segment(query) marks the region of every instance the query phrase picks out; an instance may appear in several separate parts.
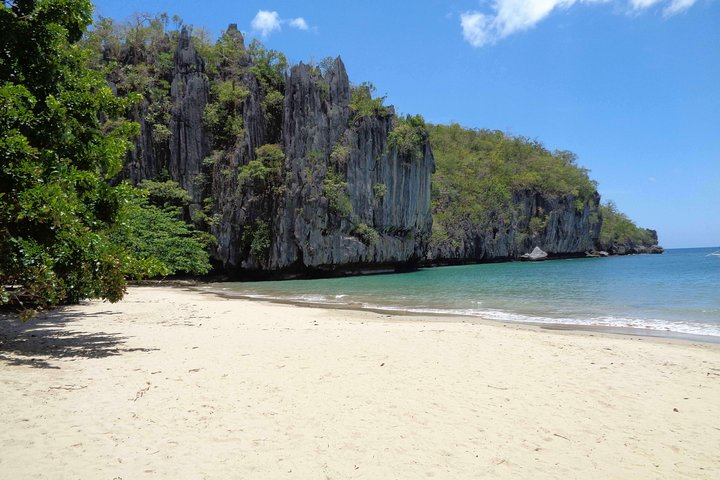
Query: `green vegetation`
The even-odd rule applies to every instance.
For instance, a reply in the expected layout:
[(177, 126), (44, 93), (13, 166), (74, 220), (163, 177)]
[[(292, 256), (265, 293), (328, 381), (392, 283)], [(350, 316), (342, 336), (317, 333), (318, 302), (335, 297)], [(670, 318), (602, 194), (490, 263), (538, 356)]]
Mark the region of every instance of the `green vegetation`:
[(384, 197), (387, 192), (387, 187), (386, 185), (382, 183), (378, 183), (373, 186), (373, 194), (376, 199), (380, 199), (384, 198)]
[(342, 181), (335, 173), (329, 171), (326, 176), (323, 183), (323, 195), (328, 201), (328, 206), (330, 211), (342, 217), (348, 217), (352, 212), (352, 204), (346, 190), (347, 186), (347, 183)]
[(244, 88), (234, 80), (228, 80), (212, 83), (210, 91), (210, 102), (206, 105), (203, 115), (203, 121), (212, 134), (216, 145), (224, 147), (231, 147), (244, 136), (244, 122), (242, 112), (242, 105), (249, 94), (248, 90)]
[[(533, 191), (548, 196), (572, 196), (581, 207), (595, 194), (596, 185), (588, 176), (587, 170), (576, 165), (574, 153), (562, 151), (550, 152), (539, 143), (525, 138), (509, 136), (499, 131), (465, 129), (456, 124), (446, 126), (431, 126), (430, 139), (436, 162), (436, 172), (433, 177), (432, 192), (432, 203), (434, 219), (433, 241), (458, 245), (469, 225), (491, 232), (493, 228), (500, 228), (514, 222), (515, 206), (512, 201), (514, 192)], [(531, 219), (528, 234), (540, 232), (544, 227), (543, 218)]]
[(0, 50), (0, 209), (0, 302), (41, 307), (77, 301), (87, 297), (119, 301), (125, 290), (124, 270), (128, 261), (124, 252), (109, 240), (107, 233), (117, 218), (121, 197), (117, 189), (109, 186), (106, 179), (120, 171), (131, 136), (137, 132), (137, 125), (120, 119), (135, 98), (126, 99), (115, 96), (100, 73), (86, 68), (88, 54), (76, 44), (91, 19), (92, 7), (89, 0), (68, 1), (62, 0), (29, 1), (0, 4), (0, 28), (3, 46)]
[(651, 245), (655, 243), (654, 237), (648, 230), (638, 227), (624, 214), (618, 210), (614, 202), (610, 201), (605, 204), (600, 206), (600, 209), (603, 220), (600, 237), (600, 242), (603, 249), (613, 244), (628, 245)]
[(285, 77), (288, 67), (287, 60), (283, 53), (270, 49), (265, 49), (259, 41), (253, 40), (247, 49), (252, 61), (252, 65), (250, 69), (258, 81), (261, 88), (262, 98), (261, 103), (266, 123), (267, 137), (270, 142), (276, 143), (280, 141), (282, 126), (282, 115), (284, 100)]
[(378, 242), (380, 238), (379, 233), (373, 228), (364, 223), (360, 223), (354, 228), (353, 234), (361, 240), (364, 244), (369, 246), (374, 244)]
[[(145, 189), (135, 190), (125, 185), (126, 197), (118, 216), (119, 220), (111, 232), (110, 238), (116, 244), (131, 254), (132, 261), (125, 273), (129, 276), (134, 277), (182, 274), (206, 274), (210, 271), (209, 256), (206, 250), (212, 240), (208, 234), (194, 230), (192, 226), (182, 221), (180, 217), (182, 210), (189, 200), (188, 194), (173, 182), (144, 182)], [(169, 193), (162, 195), (159, 190)]]
[(336, 165), (340, 166), (344, 166), (347, 162), (349, 158), (350, 154), (350, 149), (346, 146), (341, 143), (336, 143), (332, 148), (330, 155), (330, 160)]
[(242, 184), (251, 183), (260, 191), (264, 190), (270, 182), (272, 184), (272, 178), (277, 176), (281, 170), (284, 159), (284, 153), (278, 144), (266, 144), (256, 149), (256, 159), (251, 161), (246, 165), (240, 167), (238, 178)]
[(248, 246), (251, 254), (257, 259), (261, 261), (266, 261), (271, 243), (271, 233), (269, 225), (265, 220), (259, 220), (246, 228), (243, 234), (243, 243)]
[(369, 82), (363, 82), (362, 84), (351, 89), (351, 95), (350, 108), (353, 113), (351, 119), (355, 121), (364, 118), (375, 116), (387, 117), (390, 113), (387, 107), (383, 105), (385, 97), (372, 98), (375, 92), (375, 88), (373, 84)]
[[(174, 68), (173, 53), (177, 45), (178, 31), (167, 30), (170, 19), (166, 14), (152, 16), (145, 14), (137, 14), (125, 23), (117, 24), (112, 19), (102, 18), (97, 21), (92, 30), (86, 32), (80, 43), (88, 51), (87, 65), (91, 68), (102, 72), (112, 81), (120, 95), (142, 95), (146, 101), (147, 109), (136, 109), (136, 115), (143, 114), (153, 133), (152, 142), (156, 149), (167, 148), (171, 133), (168, 127), (171, 114), (170, 85)], [(173, 17), (173, 22), (177, 26), (182, 25), (178, 17)]]
[(397, 151), (400, 158), (409, 162), (421, 159), (423, 155), (423, 145), (428, 137), (428, 130), (422, 115), (408, 116), (404, 118), (399, 117), (394, 120), (394, 127), (388, 136), (388, 146)]
[[(151, 101), (146, 120), (150, 123), (158, 144), (170, 139), (167, 77), (172, 71), (172, 56), (165, 55), (173, 38), (164, 34), (163, 17), (153, 19), (137, 16), (134, 28), (119, 28), (109, 20), (101, 20), (93, 32), (80, 41), (91, 19), (92, 7), (88, 0), (31, 0), (20, 2), (4, 2), (0, 7), (0, 28), (4, 42), (0, 54), (0, 237), (0, 304), (17, 305), (30, 317), (34, 308), (44, 308), (89, 297), (119, 301), (125, 290), (127, 277), (140, 278), (179, 272), (198, 274), (208, 272), (207, 235), (196, 232), (179, 218), (189, 199), (187, 193), (172, 182), (144, 182), (140, 191), (124, 184), (112, 187), (111, 179), (122, 170), (125, 155), (139, 129), (137, 124), (123, 119), (142, 97), (134, 92), (141, 89)], [(116, 60), (132, 51), (137, 62), (120, 67)], [(104, 74), (113, 80), (121, 96), (112, 93)]]
[(175, 182), (168, 180), (163, 182), (159, 181), (144, 180), (138, 186), (146, 195), (150, 204), (166, 209), (174, 208), (179, 216), (183, 208), (189, 204), (191, 199), (186, 191)]

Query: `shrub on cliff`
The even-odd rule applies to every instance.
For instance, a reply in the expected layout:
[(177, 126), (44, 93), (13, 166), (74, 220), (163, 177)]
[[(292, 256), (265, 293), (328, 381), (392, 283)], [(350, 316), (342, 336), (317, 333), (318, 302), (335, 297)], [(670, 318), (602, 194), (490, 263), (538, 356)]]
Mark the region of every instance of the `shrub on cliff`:
[(342, 181), (334, 172), (328, 172), (323, 183), (323, 196), (327, 199), (329, 211), (342, 217), (348, 217), (352, 212), (352, 204), (346, 190), (347, 188), (347, 182)]
[(389, 115), (388, 109), (383, 105), (385, 97), (380, 97), (372, 98), (375, 92), (375, 88), (373, 84), (369, 82), (364, 82), (360, 85), (352, 88), (351, 95), (350, 108), (352, 112), (352, 119), (355, 120), (375, 116), (385, 116)]
[(428, 136), (428, 130), (422, 115), (408, 115), (405, 117), (398, 117), (394, 119), (394, 127), (388, 136), (388, 146), (397, 151), (400, 158), (408, 162), (421, 159), (423, 154), (423, 146)]

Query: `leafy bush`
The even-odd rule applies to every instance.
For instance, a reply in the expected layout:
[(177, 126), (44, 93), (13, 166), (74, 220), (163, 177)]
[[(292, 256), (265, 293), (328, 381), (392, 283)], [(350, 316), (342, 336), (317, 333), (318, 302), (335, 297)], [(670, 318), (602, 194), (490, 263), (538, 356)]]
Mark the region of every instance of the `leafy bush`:
[(352, 204), (346, 191), (347, 183), (340, 180), (338, 176), (332, 172), (328, 172), (323, 183), (323, 195), (328, 201), (329, 210), (334, 213), (342, 217), (348, 217), (352, 212)]
[(388, 109), (383, 105), (385, 97), (372, 98), (376, 88), (369, 82), (365, 82), (351, 90), (351, 95), (350, 108), (353, 113), (352, 119), (355, 120), (367, 117), (378, 116), (385, 117), (389, 115)]
[(262, 161), (258, 160), (252, 160), (247, 164), (239, 167), (239, 172), (238, 179), (241, 184), (252, 184), (259, 188), (263, 189), (272, 172), (273, 170), (264, 165)]
[(257, 148), (255, 152), (256, 158), (269, 168), (276, 170), (278, 170), (282, 168), (285, 157), (284, 152), (278, 144), (266, 144)]
[(197, 231), (191, 226), (178, 218), (179, 209), (175, 206), (165, 203), (165, 208), (149, 203), (148, 198), (151, 194), (148, 190), (133, 191), (127, 187), (126, 200), (120, 211), (118, 224), (112, 229), (110, 237), (115, 245), (119, 246), (129, 253), (136, 262), (150, 266), (149, 272), (138, 272), (130, 268), (125, 273), (131, 276), (138, 276), (138, 273), (153, 276), (175, 274), (204, 274), (209, 272), (210, 268), (208, 251), (209, 241), (207, 234)]
[(404, 118), (395, 118), (394, 127), (388, 136), (388, 146), (397, 151), (400, 158), (406, 161), (412, 161), (421, 159), (423, 155), (423, 145), (428, 136), (427, 128), (422, 115), (408, 116)]
[(211, 92), (218, 103), (229, 109), (235, 109), (241, 105), (246, 99), (250, 92), (245, 88), (236, 80), (214, 81), (211, 86)]
[(354, 228), (353, 234), (361, 240), (365, 244), (369, 246), (374, 244), (378, 242), (380, 238), (379, 233), (373, 228), (364, 223), (360, 223)]
[(330, 159), (333, 163), (337, 165), (342, 166), (346, 164), (349, 158), (350, 154), (350, 149), (346, 146), (339, 142), (334, 144), (331, 150)]
[(274, 176), (280, 172), (285, 156), (279, 145), (273, 144), (267, 144), (255, 149), (256, 159), (251, 161), (246, 165), (239, 167), (239, 181), (244, 184), (253, 183), (257, 188), (264, 189)]
[(214, 137), (214, 141), (221, 146), (231, 146), (244, 135), (244, 121), (242, 113), (242, 106), (249, 93), (236, 79), (217, 81), (211, 84), (211, 90), (210, 101), (203, 112), (203, 121)]
[(190, 203), (191, 199), (188, 193), (176, 182), (169, 180), (161, 182), (159, 181), (143, 180), (138, 186), (139, 189), (145, 191), (150, 204), (162, 208), (175, 207), (184, 208)]
[(528, 229), (535, 235), (539, 234), (545, 229), (546, 225), (546, 220), (537, 216), (533, 216), (530, 220)]
[(246, 227), (242, 238), (244, 243), (250, 247), (250, 253), (257, 259), (263, 261), (267, 259), (268, 252), (271, 245), (271, 234), (269, 224), (263, 220), (258, 220), (253, 224)]
[(373, 194), (376, 199), (382, 199), (385, 195), (387, 191), (387, 187), (384, 183), (378, 183), (373, 186)]

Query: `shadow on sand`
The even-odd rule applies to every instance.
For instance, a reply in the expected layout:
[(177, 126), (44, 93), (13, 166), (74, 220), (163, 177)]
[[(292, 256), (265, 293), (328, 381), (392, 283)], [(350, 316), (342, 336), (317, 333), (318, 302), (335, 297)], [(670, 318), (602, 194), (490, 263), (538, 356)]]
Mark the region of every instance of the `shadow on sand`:
[(24, 365), (39, 368), (60, 368), (49, 361), (68, 358), (87, 359), (102, 358), (137, 351), (148, 352), (157, 349), (133, 348), (124, 347), (127, 337), (112, 333), (98, 332), (90, 333), (77, 330), (72, 325), (79, 319), (93, 317), (106, 317), (119, 314), (111, 311), (91, 313), (70, 312), (59, 309), (43, 314), (24, 323), (14, 315), (0, 314), (0, 362), (10, 365)]

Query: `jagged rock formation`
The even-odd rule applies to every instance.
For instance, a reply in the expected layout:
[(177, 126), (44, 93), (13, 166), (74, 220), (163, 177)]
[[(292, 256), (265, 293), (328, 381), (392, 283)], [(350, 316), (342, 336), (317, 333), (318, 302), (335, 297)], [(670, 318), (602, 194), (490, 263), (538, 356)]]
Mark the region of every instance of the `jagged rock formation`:
[[(294, 66), (287, 81), (283, 125), (283, 137), (286, 152), (284, 194), (280, 201), (275, 218), (276, 238), (268, 264), (271, 269), (281, 269), (293, 266), (320, 267), (354, 264), (391, 264), (422, 260), (426, 248), (432, 221), (430, 210), (430, 181), (434, 163), (429, 145), (424, 142), (422, 158), (411, 162), (401, 159), (396, 151), (388, 147), (387, 138), (393, 127), (393, 114), (353, 119), (350, 107), (350, 86), (344, 66), (338, 58), (324, 78), (316, 77), (307, 65)], [(341, 178), (345, 184), (352, 209), (346, 214), (334, 211), (327, 192), (329, 176)], [(333, 148), (343, 150), (345, 158), (333, 159)]]
[[(536, 246), (548, 253), (550, 257), (562, 257), (581, 256), (587, 251), (594, 250), (600, 234), (601, 222), (598, 213), (599, 197), (597, 193), (590, 199), (581, 203), (579, 209), (577, 199), (570, 195), (557, 197), (532, 191), (513, 192), (512, 201), (515, 207), (512, 218), (509, 222), (486, 226), (468, 221), (458, 227), (461, 232), (460, 238), (435, 243), (429, 258), (435, 263), (453, 263), (510, 260), (515, 260), (532, 251)], [(541, 219), (537, 223), (532, 219)]]
[[(169, 91), (169, 137), (164, 143), (156, 138), (163, 130), (148, 120), (148, 112), (155, 106), (146, 99), (131, 116), (141, 124), (141, 134), (125, 168), (125, 176), (135, 182), (156, 178), (162, 171), (188, 191), (192, 200), (188, 216), (215, 235), (217, 243), (214, 253), (216, 264), (227, 272), (332, 270), (345, 268), (410, 265), (424, 259), (431, 231), (430, 180), (435, 165), (429, 143), (423, 140), (421, 158), (408, 160), (387, 144), (396, 120), (391, 108), (369, 115), (356, 115), (351, 108), (351, 88), (344, 65), (339, 58), (322, 75), (317, 67), (301, 64), (293, 67), (286, 79), (281, 119), (274, 119), (265, 106), (268, 92), (259, 82), (239, 31), (232, 24), (223, 37), (233, 49), (234, 58), (227, 58), (209, 74), (205, 62), (194, 46), (188, 31), (184, 28), (177, 39)], [(226, 101), (220, 122), (235, 122), (232, 137), (221, 139), (207, 123), (207, 107), (221, 101)], [(277, 169), (259, 154), (268, 144), (283, 155)], [(233, 98), (220, 101), (212, 83), (232, 84)], [(281, 124), (280, 138), (271, 138), (271, 121)]]
[[(353, 91), (341, 59), (323, 67), (300, 64), (279, 75), (271, 87), (256, 63), (257, 52), (245, 48), (243, 36), (232, 24), (219, 40), (224, 42), (208, 65), (187, 30), (153, 39), (172, 64), (163, 63), (131, 45), (118, 58), (103, 50), (103, 59), (126, 65), (130, 70), (116, 69), (109, 77), (112, 86), (123, 85), (121, 93), (133, 92), (132, 68), (156, 64), (143, 99), (130, 114), (142, 130), (125, 164), (124, 177), (136, 183), (146, 179), (171, 178), (188, 191), (192, 201), (186, 218), (217, 237), (213, 253), (216, 268), (231, 274), (246, 272), (321, 272), (433, 264), (517, 260), (537, 246), (552, 257), (582, 256), (585, 252), (603, 249), (613, 254), (657, 252), (660, 247), (641, 244), (599, 244), (601, 220), (598, 194), (575, 176), (582, 194), (552, 193), (541, 188), (515, 188), (493, 214), (461, 216), (443, 227), (443, 235), (435, 239), (431, 206), (431, 178), (436, 166), (428, 136), (416, 139), (410, 155), (389, 139), (400, 125), (391, 106), (359, 111), (353, 104)], [(446, 201), (446, 211), (457, 207)]]
[(203, 113), (208, 101), (208, 79), (204, 72), (204, 61), (194, 47), (186, 28), (181, 32), (175, 55), (175, 68), (171, 87), (172, 113), (170, 124), (171, 137), (170, 141), (169, 174), (188, 192), (196, 209), (198, 207), (203, 193), (194, 180), (201, 170), (203, 160), (210, 152), (210, 146), (203, 123)]

